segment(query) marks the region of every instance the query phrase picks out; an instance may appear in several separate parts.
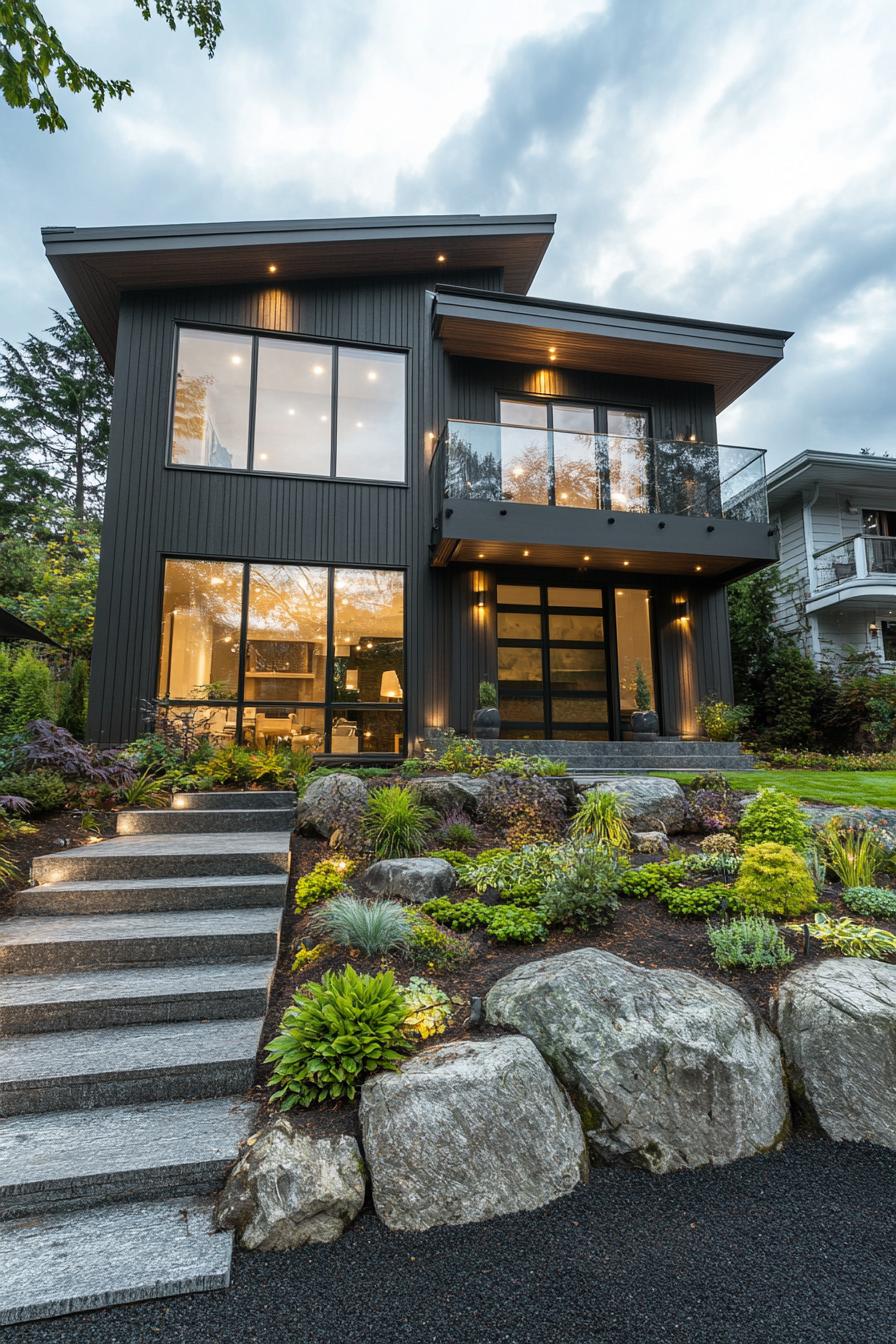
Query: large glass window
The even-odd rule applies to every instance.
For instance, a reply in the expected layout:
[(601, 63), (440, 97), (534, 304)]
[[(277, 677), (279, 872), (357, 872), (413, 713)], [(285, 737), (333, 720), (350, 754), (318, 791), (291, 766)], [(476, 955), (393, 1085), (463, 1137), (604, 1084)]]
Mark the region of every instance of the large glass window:
[(401, 752), (404, 741), (404, 575), (393, 570), (172, 559), (166, 560), (158, 695), (176, 704), (208, 704), (200, 725), (215, 741), (241, 740), (260, 746), (286, 744), (298, 749), (339, 754)]
[(177, 465), (392, 482), (405, 481), (406, 437), (405, 354), (397, 352), (344, 347), (283, 337), (246, 335), (185, 327), (178, 331), (177, 372), (172, 422), (171, 463)]
[(636, 694), (639, 670), (643, 675), (650, 697), (650, 708), (656, 710), (653, 664), (650, 595), (646, 589), (618, 589), (615, 593), (616, 636), (620, 715), (624, 723), (637, 708)]
[(252, 339), (247, 336), (213, 331), (181, 330), (178, 340), (171, 457), (174, 464), (240, 469), (248, 466), (249, 404), (252, 358)]
[(610, 506), (615, 509), (645, 512), (649, 510), (649, 460), (648, 417), (646, 412), (610, 409), (607, 413), (609, 472), (610, 480)]

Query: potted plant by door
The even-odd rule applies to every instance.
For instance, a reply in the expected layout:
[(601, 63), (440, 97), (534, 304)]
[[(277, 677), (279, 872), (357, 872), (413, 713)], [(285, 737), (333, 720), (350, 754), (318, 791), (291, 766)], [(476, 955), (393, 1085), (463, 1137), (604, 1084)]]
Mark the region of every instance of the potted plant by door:
[(651, 690), (642, 664), (639, 659), (635, 666), (636, 675), (635, 696), (636, 710), (630, 715), (630, 726), (635, 741), (653, 741), (658, 737), (659, 725), (658, 716), (651, 708)]
[(479, 707), (474, 711), (472, 719), (472, 735), (478, 740), (489, 740), (499, 738), (501, 723), (499, 711), (497, 707), (497, 690), (493, 683), (483, 680), (479, 685)]

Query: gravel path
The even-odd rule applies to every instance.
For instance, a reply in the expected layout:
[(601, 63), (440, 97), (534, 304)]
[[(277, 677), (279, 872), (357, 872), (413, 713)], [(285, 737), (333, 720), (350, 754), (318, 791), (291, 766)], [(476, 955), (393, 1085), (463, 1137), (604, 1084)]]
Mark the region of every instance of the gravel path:
[(896, 1274), (896, 1152), (864, 1145), (839, 1145), (801, 1139), (781, 1153), (721, 1168), (658, 1178), (622, 1169), (594, 1171), (588, 1187), (536, 1213), (420, 1235), (391, 1235), (368, 1213), (336, 1245), (283, 1254), (237, 1254), (231, 1290), (119, 1308), (4, 1330), (3, 1344), (136, 1344), (161, 1339), (167, 1344), (222, 1344), (226, 1341), (271, 1341), (280, 1344), (521, 1344), (682, 1341), (688, 1344), (768, 1344), (799, 1340), (801, 1344), (892, 1344)]

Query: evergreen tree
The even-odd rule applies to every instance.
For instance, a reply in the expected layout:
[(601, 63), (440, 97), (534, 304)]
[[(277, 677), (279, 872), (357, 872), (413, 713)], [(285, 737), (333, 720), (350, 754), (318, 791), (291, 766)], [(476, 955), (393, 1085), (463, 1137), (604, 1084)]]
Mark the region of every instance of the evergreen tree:
[(58, 723), (76, 737), (83, 740), (86, 730), (87, 697), (88, 691), (88, 664), (84, 658), (78, 658), (73, 662), (68, 679), (61, 686), (59, 697)]
[(0, 534), (21, 531), (39, 501), (49, 499), (68, 506), (78, 520), (100, 516), (107, 457), (112, 380), (90, 337), (72, 308), (66, 315), (54, 311), (54, 320), (44, 337), (31, 335), (18, 347), (3, 340), (0, 350)]
[(53, 680), (50, 668), (34, 654), (26, 649), (17, 656), (12, 671), (14, 697), (7, 721), (1, 728), (6, 731), (22, 731), (28, 723), (36, 719), (54, 719), (54, 701)]

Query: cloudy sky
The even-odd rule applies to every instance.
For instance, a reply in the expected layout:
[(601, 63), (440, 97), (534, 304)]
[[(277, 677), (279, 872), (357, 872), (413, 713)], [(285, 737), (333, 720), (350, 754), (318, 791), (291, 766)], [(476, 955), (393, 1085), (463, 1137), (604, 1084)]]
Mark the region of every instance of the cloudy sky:
[(45, 325), (49, 307), (65, 301), (39, 245), (41, 225), (89, 225), (416, 212), (558, 212), (557, 234), (533, 288), (536, 295), (793, 329), (784, 362), (720, 419), (724, 440), (768, 448), (772, 465), (807, 447), (896, 452), (896, 10), (890, 0), (749, 0), (552, 0), (454, 0), (449, 6), (428, 0), (223, 0), (225, 32), (211, 63), (186, 33), (143, 22), (129, 0), (47, 0), (42, 7), (76, 56), (105, 75), (132, 78), (135, 96), (96, 115), (85, 100), (64, 99), (68, 133), (38, 133), (29, 115), (0, 106), (0, 335), (15, 341)]

